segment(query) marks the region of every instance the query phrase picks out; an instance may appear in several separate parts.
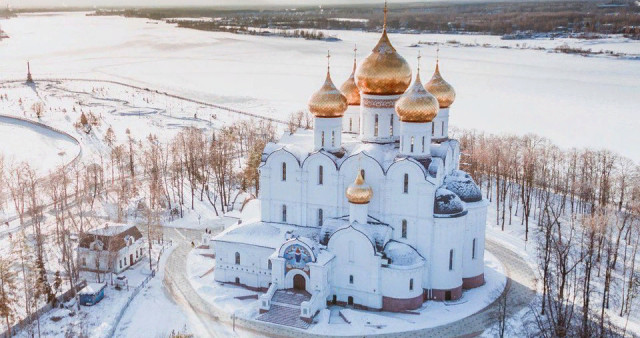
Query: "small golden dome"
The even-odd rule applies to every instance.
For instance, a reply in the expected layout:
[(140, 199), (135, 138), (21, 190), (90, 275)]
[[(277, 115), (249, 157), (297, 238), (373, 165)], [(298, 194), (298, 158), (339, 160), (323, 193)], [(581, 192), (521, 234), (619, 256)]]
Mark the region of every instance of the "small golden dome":
[(347, 99), (348, 105), (360, 105), (360, 93), (355, 81), (356, 62), (354, 58), (354, 63), (353, 70), (350, 76), (342, 85), (340, 89), (342, 93)]
[(397, 53), (389, 40), (385, 28), (378, 43), (373, 49), (371, 54), (365, 58), (358, 68), (355, 75), (358, 88), (365, 94), (380, 95), (395, 95), (404, 93), (409, 86), (411, 82), (412, 73), (409, 65), (403, 57)]
[(369, 203), (373, 195), (373, 191), (371, 187), (367, 184), (365, 182), (360, 170), (354, 182), (354, 183), (349, 186), (346, 191), (346, 195), (350, 203), (357, 204), (365, 204)]
[(426, 91), (421, 82), (418, 70), (416, 78), (412, 86), (396, 101), (395, 108), (397, 114), (400, 120), (404, 122), (423, 123), (431, 122), (437, 115), (439, 108), (438, 102), (435, 96)]
[(443, 79), (439, 71), (439, 65), (437, 61), (435, 71), (432, 77), (429, 82), (425, 85), (425, 89), (436, 97), (439, 103), (440, 108), (448, 108), (454, 102), (456, 95), (454, 88), (447, 82)]
[(308, 103), (309, 110), (315, 117), (322, 118), (331, 118), (342, 117), (347, 108), (347, 99), (335, 86), (332, 81), (330, 75), (328, 70), (325, 82), (319, 90), (313, 94)]

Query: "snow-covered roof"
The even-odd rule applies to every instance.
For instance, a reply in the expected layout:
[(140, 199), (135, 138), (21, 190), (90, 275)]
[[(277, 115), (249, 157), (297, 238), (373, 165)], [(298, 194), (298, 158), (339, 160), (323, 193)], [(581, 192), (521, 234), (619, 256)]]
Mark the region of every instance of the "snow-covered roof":
[(88, 283), (85, 287), (78, 292), (79, 295), (93, 295), (100, 292), (101, 290), (105, 288), (106, 285), (102, 283)]
[[(342, 138), (342, 151), (339, 153), (331, 153), (324, 150), (320, 151), (326, 155), (334, 161), (338, 167), (349, 157), (362, 153), (376, 161), (385, 173), (392, 164), (400, 160), (408, 159), (407, 157), (400, 154), (398, 143), (381, 144), (375, 143), (367, 143), (359, 141), (355, 135), (343, 133)], [(268, 143), (263, 150), (262, 161), (265, 162), (270, 155), (278, 150), (282, 150), (288, 152), (294, 156), (300, 164), (304, 162), (306, 158), (319, 151), (314, 150), (314, 136), (312, 130), (307, 130), (301, 129), (292, 134), (286, 132), (277, 143)], [(441, 144), (431, 143), (433, 158), (422, 160), (418, 160), (410, 159), (423, 166), (424, 171), (433, 177), (436, 176), (438, 168), (442, 166), (442, 162), (446, 157), (447, 151), (451, 146), (450, 141), (446, 141)]]
[(370, 217), (367, 224), (360, 224), (356, 222), (350, 224), (349, 221), (348, 216), (344, 216), (344, 217), (325, 220), (320, 231), (320, 244), (327, 245), (332, 235), (336, 233), (337, 231), (351, 227), (365, 235), (370, 241), (377, 253), (383, 251), (384, 246), (390, 238), (392, 230), (393, 230), (389, 225), (382, 223), (375, 219)]
[(425, 259), (412, 247), (404, 243), (392, 240), (385, 245), (384, 250), (386, 257), (390, 259), (390, 265), (408, 267), (413, 266), (424, 263)]
[(232, 226), (214, 237), (212, 240), (213, 241), (248, 244), (270, 248), (277, 249), (286, 241), (293, 237), (306, 237), (314, 240), (318, 238), (318, 228), (304, 227), (286, 224), (276, 224), (258, 221), (259, 222), (244, 223)]
[(142, 235), (135, 225), (130, 225), (120, 224), (115, 226), (107, 223), (104, 228), (95, 229), (87, 232), (81, 236), (79, 244), (81, 248), (91, 249), (91, 244), (95, 241), (101, 241), (104, 250), (116, 252), (128, 245), (127, 240), (130, 236), (135, 241), (139, 240), (142, 236)]
[(482, 200), (482, 194), (480, 189), (471, 176), (467, 173), (463, 171), (459, 170), (454, 170), (451, 175), (446, 176), (444, 181), (446, 188), (454, 193), (459, 196), (462, 201), (467, 202), (477, 202)]
[(443, 187), (441, 187), (436, 190), (434, 202), (434, 217), (453, 217), (462, 216), (466, 213), (466, 209), (464, 203), (456, 194), (449, 190)]

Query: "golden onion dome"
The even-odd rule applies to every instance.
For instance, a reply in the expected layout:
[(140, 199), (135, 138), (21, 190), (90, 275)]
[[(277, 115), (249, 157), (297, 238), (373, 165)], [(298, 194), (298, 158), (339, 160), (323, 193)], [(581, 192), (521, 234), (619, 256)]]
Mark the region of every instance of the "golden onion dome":
[(418, 69), (418, 73), (412, 86), (396, 101), (395, 108), (397, 114), (400, 120), (404, 122), (423, 123), (431, 122), (437, 115), (439, 108), (438, 101), (435, 96), (426, 91), (421, 82)]
[(353, 70), (350, 76), (342, 85), (340, 89), (341, 93), (347, 98), (348, 105), (360, 105), (360, 93), (355, 81), (356, 62), (354, 58), (354, 63)]
[(439, 71), (439, 65), (437, 61), (435, 71), (432, 77), (429, 82), (425, 85), (425, 89), (436, 97), (439, 103), (440, 108), (448, 108), (454, 102), (456, 95), (454, 88), (447, 82), (443, 79)]
[(365, 94), (380, 95), (395, 95), (404, 93), (409, 86), (411, 82), (412, 73), (409, 65), (403, 57), (397, 53), (395, 49), (390, 42), (385, 28), (379, 41), (372, 51), (363, 61), (358, 68), (355, 75), (358, 88)]
[(331, 118), (342, 117), (347, 108), (347, 98), (336, 88), (331, 79), (329, 71), (328, 70), (325, 82), (322, 87), (311, 96), (308, 103), (309, 110), (315, 117), (322, 118)]
[(358, 175), (353, 183), (347, 188), (346, 193), (347, 198), (350, 203), (357, 204), (368, 204), (373, 196), (373, 191), (371, 187), (367, 184), (366, 184), (362, 175), (361, 171), (359, 171)]

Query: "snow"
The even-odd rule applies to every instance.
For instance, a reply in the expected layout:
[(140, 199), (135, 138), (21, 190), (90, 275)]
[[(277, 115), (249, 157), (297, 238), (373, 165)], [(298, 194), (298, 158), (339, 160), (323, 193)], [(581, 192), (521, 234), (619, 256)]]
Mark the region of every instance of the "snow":
[[(32, 168), (39, 174), (45, 173), (59, 165), (66, 164), (79, 154), (80, 148), (74, 140), (63, 134), (58, 133), (46, 128), (25, 121), (8, 118), (0, 116), (0, 135), (2, 142), (0, 142), (0, 153), (4, 158), (5, 162), (16, 164), (22, 162), (28, 162)], [(2, 113), (6, 113), (3, 108)]]
[[(30, 60), (34, 77), (77, 77), (114, 79), (227, 105), (257, 113), (285, 119), (289, 113), (304, 109), (309, 96), (320, 87), (324, 78), (326, 49), (332, 50), (332, 75), (338, 85), (351, 74), (353, 44), (359, 45), (358, 59), (362, 59), (379, 39), (379, 32), (327, 31), (327, 35), (337, 35), (342, 41), (332, 42), (276, 37), (264, 37), (181, 29), (166, 23), (149, 24), (147, 19), (115, 17), (88, 17), (83, 13), (65, 13), (52, 15), (23, 15), (3, 21), (3, 29), (12, 37), (2, 41), (0, 52), (3, 68), (0, 78), (25, 79), (25, 60)], [(415, 69), (417, 48), (410, 46), (420, 42), (442, 42), (457, 40), (460, 44), (442, 44), (440, 50), (441, 70), (445, 79), (454, 86), (458, 95), (452, 107), (450, 125), (499, 133), (536, 133), (549, 138), (563, 147), (587, 147), (610, 148), (640, 162), (640, 148), (627, 146), (638, 142), (636, 130), (640, 128), (640, 120), (636, 118), (637, 94), (640, 90), (640, 62), (632, 59), (605, 57), (584, 57), (531, 49), (504, 49), (499, 46), (522, 46), (552, 48), (566, 43), (574, 47), (610, 50), (640, 55), (640, 42), (617, 37), (594, 40), (565, 39), (545, 40), (502, 40), (498, 37), (480, 35), (390, 34), (390, 38), (396, 48)], [(424, 77), (429, 77), (435, 58), (435, 46), (422, 45)], [(478, 47), (461, 47), (466, 43), (478, 43)]]
[(281, 224), (276, 225), (264, 222), (256, 221), (258, 222), (240, 223), (228, 228), (224, 231), (213, 238), (214, 241), (218, 241), (236, 243), (242, 243), (271, 248), (278, 249), (286, 239), (286, 235), (305, 237), (317, 237), (318, 230), (313, 228), (303, 227)]
[(451, 191), (445, 188), (441, 187), (436, 190), (434, 204), (434, 214), (441, 215), (453, 215), (461, 213), (465, 210), (465, 205), (457, 195)]
[(106, 287), (107, 286), (103, 283), (88, 283), (83, 289), (78, 292), (78, 294), (83, 295), (93, 295), (99, 292), (102, 288)]
[(459, 196), (462, 201), (467, 202), (477, 202), (482, 200), (482, 194), (479, 186), (475, 183), (473, 179), (469, 174), (459, 170), (456, 170), (451, 174), (445, 177), (445, 184), (446, 188), (454, 193)]
[(413, 266), (418, 264), (422, 264), (425, 260), (416, 250), (407, 244), (395, 241), (389, 241), (385, 246), (384, 251), (387, 257), (391, 259), (390, 264), (397, 266)]
[[(506, 278), (503, 266), (491, 253), (485, 251), (485, 285), (479, 288), (464, 291), (461, 299), (455, 302), (442, 302), (428, 301), (414, 314), (362, 311), (335, 306), (323, 311), (315, 318), (316, 322), (305, 333), (334, 336), (355, 335), (359, 336), (377, 334), (392, 333), (434, 327), (459, 320), (480, 311), (491, 303), (503, 289), (506, 284)], [(259, 295), (259, 293), (232, 285), (225, 285), (215, 282), (212, 271), (215, 266), (215, 260), (201, 255), (197, 249), (189, 254), (187, 264), (188, 275), (191, 283), (200, 296), (219, 310), (248, 319), (254, 319), (258, 316), (259, 302), (254, 299), (239, 300), (235, 298), (252, 295)], [(333, 314), (340, 310), (352, 323), (348, 324)]]

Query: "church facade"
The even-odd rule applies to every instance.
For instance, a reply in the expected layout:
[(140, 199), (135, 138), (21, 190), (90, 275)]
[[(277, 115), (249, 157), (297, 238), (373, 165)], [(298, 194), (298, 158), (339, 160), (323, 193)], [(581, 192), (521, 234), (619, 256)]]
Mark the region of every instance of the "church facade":
[(320, 310), (332, 303), (370, 310), (401, 311), (417, 309), (427, 300), (455, 300), (461, 297), (463, 290), (484, 285), (484, 256), (487, 203), (473, 179), (460, 168), (460, 147), (458, 141), (448, 138), (449, 109), (455, 99), (455, 91), (441, 76), (438, 64), (430, 81), (423, 86), (418, 69), (415, 78), (405, 59), (397, 53), (388, 38), (385, 25), (381, 38), (370, 55), (359, 64), (340, 90), (334, 86), (328, 69), (324, 85), (309, 99), (309, 110), (314, 116), (314, 130), (300, 130), (292, 134), (286, 133), (278, 143), (267, 144), (259, 167), (261, 219), (231, 227), (212, 239), (216, 259), (215, 280), (264, 291), (259, 300), (261, 312), (269, 312), (274, 294), (279, 290), (292, 289), (307, 292), (310, 298), (300, 305), (300, 317), (307, 322)]

